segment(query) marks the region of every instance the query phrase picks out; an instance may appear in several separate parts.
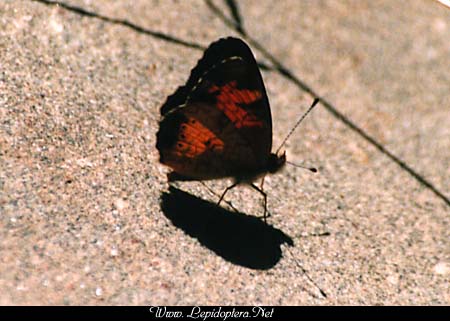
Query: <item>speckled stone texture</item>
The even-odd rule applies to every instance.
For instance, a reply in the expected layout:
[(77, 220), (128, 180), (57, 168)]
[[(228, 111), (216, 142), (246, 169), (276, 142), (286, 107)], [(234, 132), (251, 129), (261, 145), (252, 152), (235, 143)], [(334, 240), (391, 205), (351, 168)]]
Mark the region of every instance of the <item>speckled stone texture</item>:
[[(71, 0), (54, 6), (47, 1), (0, 1), (0, 304), (100, 305), (229, 304), (261, 305), (338, 304), (450, 304), (450, 188), (450, 10), (436, 1), (340, 1), (236, 1), (234, 15), (229, 1), (153, 1)], [(185, 80), (209, 43), (229, 34), (247, 39), (259, 62), (266, 66), (263, 74), (272, 108), (275, 148), (313, 99), (307, 88), (324, 99), (285, 145), (289, 161), (318, 167), (317, 175), (290, 165), (265, 182), (271, 216), (266, 224), (256, 216), (262, 214), (261, 195), (245, 187), (234, 188), (227, 197), (239, 213), (224, 204), (222, 209), (213, 205), (229, 181), (185, 182), (169, 189), (166, 179), (167, 168), (159, 164), (155, 141), (161, 103)], [(327, 294), (326, 299), (301, 269)]]

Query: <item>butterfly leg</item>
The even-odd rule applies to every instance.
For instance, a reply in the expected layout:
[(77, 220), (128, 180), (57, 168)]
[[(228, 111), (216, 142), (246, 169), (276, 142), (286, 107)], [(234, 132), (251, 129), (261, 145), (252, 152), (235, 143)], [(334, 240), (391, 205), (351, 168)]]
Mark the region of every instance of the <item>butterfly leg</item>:
[[(215, 196), (219, 197), (219, 194), (218, 194), (205, 183), (201, 181), (200, 182), (201, 184), (208, 189), (208, 191), (214, 195)], [(231, 202), (224, 200), (224, 202), (228, 204), (236, 213), (239, 213), (238, 209), (235, 208)]]
[(225, 189), (225, 190), (222, 194), (217, 204), (219, 206), (225, 195), (229, 190), (233, 188), (239, 184), (239, 182), (236, 182), (234, 183), (230, 186)]
[(267, 208), (267, 194), (260, 188), (252, 183), (251, 182), (250, 186), (257, 191), (263, 196), (264, 202), (264, 211), (263, 218), (265, 223), (266, 221), (266, 220), (269, 216), (270, 218), (270, 213), (268, 213)]
[(261, 180), (260, 189), (263, 190), (263, 186), (265, 181), (265, 175), (264, 175)]

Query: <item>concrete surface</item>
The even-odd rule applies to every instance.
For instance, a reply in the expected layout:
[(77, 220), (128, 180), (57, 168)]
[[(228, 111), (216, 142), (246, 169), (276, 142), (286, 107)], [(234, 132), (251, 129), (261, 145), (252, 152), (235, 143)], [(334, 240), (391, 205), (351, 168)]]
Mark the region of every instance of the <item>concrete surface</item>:
[[(435, 1), (239, 1), (232, 14), (233, 1), (67, 1), (58, 6), (42, 1), (8, 1), (0, 1), (0, 305), (13, 304), (249, 304), (282, 305), (315, 304), (450, 304), (450, 202), (450, 72), (450, 10)], [(202, 183), (184, 183), (169, 190), (165, 174), (168, 170), (159, 164), (155, 141), (161, 103), (185, 80), (207, 45), (222, 36), (239, 36), (238, 20), (259, 61), (269, 67), (263, 73), (272, 107), (275, 147), (312, 100), (309, 90), (326, 99), (288, 141), (287, 152), (289, 160), (318, 167), (318, 175), (290, 166), (265, 182), (271, 215), (267, 225), (256, 217), (262, 212), (260, 195), (249, 189), (237, 188), (226, 197), (241, 213), (210, 204), (218, 199)], [(207, 186), (218, 195), (229, 182), (207, 182)], [(305, 269), (309, 277), (328, 295), (325, 299), (301, 269)]]

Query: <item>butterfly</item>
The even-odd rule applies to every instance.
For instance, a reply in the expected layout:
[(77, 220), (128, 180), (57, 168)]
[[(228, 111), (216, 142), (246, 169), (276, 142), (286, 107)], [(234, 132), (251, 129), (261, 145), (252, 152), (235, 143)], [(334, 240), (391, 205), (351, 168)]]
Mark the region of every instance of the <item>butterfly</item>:
[(186, 84), (180, 87), (166, 99), (160, 110), (161, 116), (156, 146), (160, 155), (160, 162), (173, 170), (168, 175), (169, 182), (187, 180), (205, 180), (225, 178), (233, 178), (233, 184), (225, 189), (218, 202), (218, 206), (228, 191), (240, 184), (247, 184), (260, 193), (264, 199), (264, 220), (267, 216), (267, 195), (262, 188), (254, 184), (255, 180), (269, 173), (275, 173), (281, 170), (286, 163), (286, 154), (272, 153), (272, 122), (269, 102), (261, 74), (256, 61), (248, 45), (241, 39), (229, 37), (220, 39), (209, 46), (205, 51), (203, 56), (192, 70)]

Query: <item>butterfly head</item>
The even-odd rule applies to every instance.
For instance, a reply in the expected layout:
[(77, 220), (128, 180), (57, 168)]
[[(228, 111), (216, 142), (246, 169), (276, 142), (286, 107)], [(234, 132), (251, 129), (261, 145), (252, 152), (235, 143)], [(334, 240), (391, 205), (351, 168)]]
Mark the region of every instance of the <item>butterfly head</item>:
[(268, 168), (268, 172), (273, 173), (275, 173), (282, 169), (286, 163), (286, 152), (284, 152), (280, 155), (273, 153), (272, 152), (269, 156), (267, 170)]

